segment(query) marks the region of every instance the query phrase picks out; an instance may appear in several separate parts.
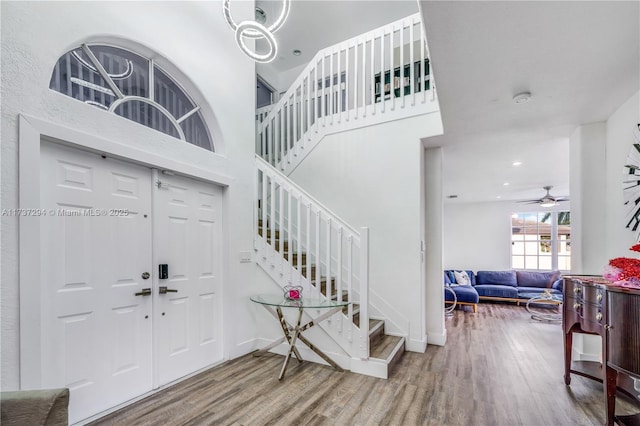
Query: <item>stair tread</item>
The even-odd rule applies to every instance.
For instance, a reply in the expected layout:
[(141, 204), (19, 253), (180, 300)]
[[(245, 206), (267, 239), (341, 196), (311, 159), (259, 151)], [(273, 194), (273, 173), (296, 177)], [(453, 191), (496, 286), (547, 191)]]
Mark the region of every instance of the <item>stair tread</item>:
[(390, 356), (394, 355), (393, 351), (401, 340), (405, 338), (401, 337), (388, 335), (383, 335), (374, 346), (370, 348), (370, 357), (378, 359), (387, 360)]
[(371, 334), (377, 330), (377, 327), (383, 327), (384, 323), (384, 320), (374, 319), (370, 318), (369, 321), (369, 334)]

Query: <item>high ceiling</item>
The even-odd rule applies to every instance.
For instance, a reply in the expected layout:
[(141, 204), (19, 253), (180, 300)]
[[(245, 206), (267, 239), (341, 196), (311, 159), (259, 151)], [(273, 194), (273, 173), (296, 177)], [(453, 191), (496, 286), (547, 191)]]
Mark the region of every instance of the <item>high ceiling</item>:
[[(418, 4), (416, 0), (354, 0), (350, 1), (336, 0), (292, 0), (289, 16), (284, 26), (275, 33), (278, 44), (278, 57), (268, 66), (275, 71), (283, 72), (309, 62), (319, 50), (410, 15), (418, 12)], [(264, 10), (267, 15), (266, 27), (279, 16), (282, 6), (282, 0), (256, 0), (256, 6)], [(295, 48), (301, 50), (302, 54), (298, 57), (291, 54)], [(257, 49), (266, 49), (263, 42), (258, 42)]]
[[(553, 185), (552, 195), (569, 195), (569, 136), (578, 125), (606, 120), (616, 109), (639, 89), (640, 11), (639, 2), (587, 1), (550, 2), (422, 1), (421, 5), (446, 134), (426, 141), (429, 145), (444, 146), (444, 195), (458, 194), (457, 202), (508, 200), (517, 200), (540, 197), (544, 194), (543, 185)], [(516, 93), (530, 91), (532, 96), (528, 103), (515, 104), (512, 99)], [(522, 161), (522, 166), (512, 167), (513, 161)]]
[[(518, 200), (538, 198), (544, 196), (543, 186), (553, 185), (552, 195), (569, 196), (569, 136), (578, 125), (606, 120), (619, 106), (638, 90), (640, 75), (640, 2), (633, 1), (420, 1), (420, 7), (424, 18), (438, 96), (442, 111), (445, 135), (425, 140), (427, 145), (444, 147), (444, 194), (459, 196), (454, 202), (474, 202), (504, 200)], [(285, 73), (307, 62), (320, 49), (418, 11), (418, 2), (393, 0), (369, 1), (293, 0), (288, 21), (276, 34), (279, 46), (278, 58), (268, 66), (273, 74)], [(281, 0), (257, 0), (256, 5), (267, 12), (267, 25), (280, 13)], [(511, 98), (521, 91), (531, 91), (532, 97), (528, 103), (516, 105)], [(301, 49), (302, 56), (292, 56), (293, 49)], [(522, 161), (522, 166), (511, 166), (514, 161)]]

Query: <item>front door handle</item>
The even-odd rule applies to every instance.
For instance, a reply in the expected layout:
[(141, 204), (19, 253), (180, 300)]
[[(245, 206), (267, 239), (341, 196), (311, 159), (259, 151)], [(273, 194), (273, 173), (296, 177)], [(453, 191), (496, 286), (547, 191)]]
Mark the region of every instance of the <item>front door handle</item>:
[(165, 286), (159, 286), (159, 294), (176, 293), (179, 291), (176, 289), (170, 289)]
[(134, 294), (136, 296), (149, 296), (153, 293), (152, 292), (151, 288), (143, 288), (141, 291)]

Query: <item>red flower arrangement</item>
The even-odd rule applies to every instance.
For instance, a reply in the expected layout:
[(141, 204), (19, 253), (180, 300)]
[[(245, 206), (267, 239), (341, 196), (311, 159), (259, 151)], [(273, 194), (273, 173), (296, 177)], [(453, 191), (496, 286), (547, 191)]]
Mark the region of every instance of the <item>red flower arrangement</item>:
[[(640, 288), (640, 259), (622, 257), (618, 257), (610, 260), (608, 265), (603, 274), (604, 278), (619, 285), (637, 288)], [(630, 249), (631, 251), (640, 252), (640, 244), (635, 244)]]

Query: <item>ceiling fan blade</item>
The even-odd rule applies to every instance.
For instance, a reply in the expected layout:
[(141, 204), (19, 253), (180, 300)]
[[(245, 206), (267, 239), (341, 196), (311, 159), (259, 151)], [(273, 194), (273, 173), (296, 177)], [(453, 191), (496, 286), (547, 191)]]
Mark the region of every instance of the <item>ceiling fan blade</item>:
[(518, 203), (529, 204), (536, 204), (541, 202), (541, 200), (539, 199), (535, 200), (526, 200), (518, 201)]
[(556, 201), (561, 202), (565, 201), (569, 201), (571, 199), (568, 197), (560, 197), (556, 198)]

